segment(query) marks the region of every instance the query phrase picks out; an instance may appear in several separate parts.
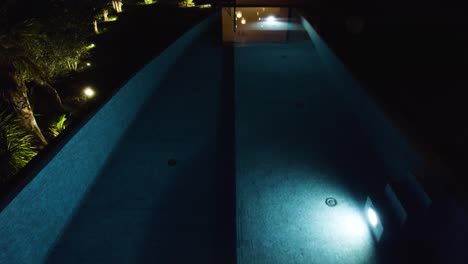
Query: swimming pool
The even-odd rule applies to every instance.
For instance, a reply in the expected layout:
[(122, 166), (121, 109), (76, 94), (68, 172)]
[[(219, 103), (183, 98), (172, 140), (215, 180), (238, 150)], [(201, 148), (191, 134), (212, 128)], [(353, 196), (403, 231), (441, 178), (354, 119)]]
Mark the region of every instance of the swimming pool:
[[(418, 157), (368, 98), (307, 23), (290, 8), (260, 7), (239, 8), (225, 7), (215, 16), (196, 26), (141, 71), (126, 85), (85, 125), (0, 214), (1, 247), (6, 249), (0, 255), (0, 263), (189, 263), (310, 263), (378, 263), (377, 247), (364, 212), (366, 198), (382, 191), (388, 179), (406, 177), (407, 170), (418, 165)], [(328, 197), (336, 199), (334, 206), (324, 203)]]

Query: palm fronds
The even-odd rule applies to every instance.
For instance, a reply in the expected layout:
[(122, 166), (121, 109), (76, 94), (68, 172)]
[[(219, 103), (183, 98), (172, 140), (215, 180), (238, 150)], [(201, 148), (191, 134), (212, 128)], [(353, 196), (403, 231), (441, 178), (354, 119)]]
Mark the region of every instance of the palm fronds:
[(7, 113), (5, 110), (0, 113), (0, 183), (5, 183), (30, 161), (38, 152), (34, 145), (35, 140), (34, 136), (27, 132), (20, 124), (14, 113)]

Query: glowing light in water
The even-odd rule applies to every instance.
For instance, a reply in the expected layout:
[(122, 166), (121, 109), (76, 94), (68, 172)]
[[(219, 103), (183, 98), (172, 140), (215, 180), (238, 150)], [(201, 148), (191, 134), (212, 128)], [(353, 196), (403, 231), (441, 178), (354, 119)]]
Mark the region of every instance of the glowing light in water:
[(378, 222), (378, 217), (376, 213), (372, 208), (368, 208), (367, 212), (367, 216), (370, 223), (373, 227), (377, 227), (376, 226)]
[(276, 21), (276, 18), (273, 16), (269, 16), (266, 18), (266, 22), (272, 23)]

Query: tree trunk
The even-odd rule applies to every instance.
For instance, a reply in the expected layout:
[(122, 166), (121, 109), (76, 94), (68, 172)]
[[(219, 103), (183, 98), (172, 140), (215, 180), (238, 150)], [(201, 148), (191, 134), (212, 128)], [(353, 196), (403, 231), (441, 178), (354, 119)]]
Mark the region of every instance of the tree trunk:
[(50, 83), (45, 82), (41, 84), (41, 87), (45, 88), (49, 94), (53, 96), (57, 103), (57, 104), (61, 111), (68, 111), (63, 104), (61, 98), (56, 89), (49, 84)]
[(103, 12), (103, 15), (104, 21), (108, 21), (109, 20), (108, 17), (108, 10), (105, 9)]
[(47, 145), (48, 144), (37, 123), (31, 106), (29, 100), (27, 96), (27, 89), (26, 84), (22, 81), (17, 81), (16, 84), (17, 85), (16, 89), (9, 89), (8, 93), (10, 100), (22, 123), (24, 127), (34, 134), (43, 145)]

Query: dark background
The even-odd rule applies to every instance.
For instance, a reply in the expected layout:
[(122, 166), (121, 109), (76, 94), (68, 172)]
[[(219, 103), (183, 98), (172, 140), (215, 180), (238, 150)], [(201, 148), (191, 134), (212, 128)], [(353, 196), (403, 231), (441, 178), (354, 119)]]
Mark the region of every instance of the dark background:
[(415, 173), (431, 195), (453, 193), (466, 207), (468, 200), (468, 186), (466, 178), (468, 159), (468, 132), (465, 90), (468, 86), (468, 52), (467, 9), (462, 2), (450, 0), (381, 1), (359, 0), (353, 1), (332, 0), (311, 3), (304, 9), (312, 24), (353, 74), (363, 85), (364, 89), (378, 102), (384, 112), (428, 161), (428, 167)]

